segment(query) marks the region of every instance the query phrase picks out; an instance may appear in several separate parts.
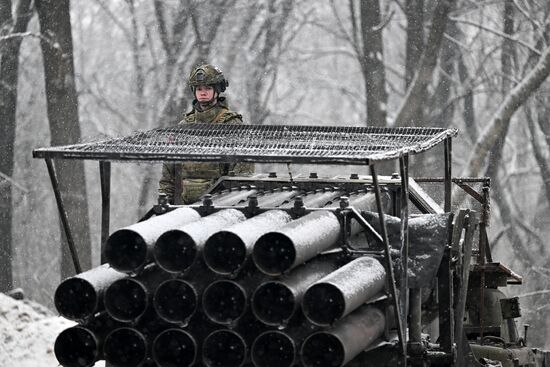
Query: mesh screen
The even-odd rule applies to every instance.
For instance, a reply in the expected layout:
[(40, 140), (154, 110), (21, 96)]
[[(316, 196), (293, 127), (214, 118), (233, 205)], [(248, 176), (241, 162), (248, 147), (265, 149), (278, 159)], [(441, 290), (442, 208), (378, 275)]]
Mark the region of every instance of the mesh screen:
[(427, 150), (441, 142), (446, 138), (457, 135), (456, 129), (428, 128), (402, 128), (295, 126), (187, 124), (168, 128), (161, 128), (143, 132), (138, 132), (125, 137), (71, 145), (36, 149), (33, 153), (35, 158), (62, 158), (104, 160), (181, 161), (232, 161), (283, 163), (289, 162), (304, 163), (334, 163), (363, 164), (368, 161), (394, 159), (408, 153), (414, 154)]

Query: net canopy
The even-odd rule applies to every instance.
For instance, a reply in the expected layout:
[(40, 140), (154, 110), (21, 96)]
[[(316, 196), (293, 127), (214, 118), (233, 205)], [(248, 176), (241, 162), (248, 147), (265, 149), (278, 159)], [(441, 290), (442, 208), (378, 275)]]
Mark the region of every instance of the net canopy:
[(117, 161), (198, 161), (221, 162), (286, 163), (310, 163), (363, 164), (375, 161), (395, 159), (407, 154), (416, 154), (430, 149), (445, 140), (458, 134), (456, 129), (412, 127), (396, 128), (325, 126), (271, 125), (185, 124), (167, 128), (161, 128), (134, 133), (124, 137), (107, 139), (86, 143), (35, 149), (32, 154), (36, 158), (48, 158)]

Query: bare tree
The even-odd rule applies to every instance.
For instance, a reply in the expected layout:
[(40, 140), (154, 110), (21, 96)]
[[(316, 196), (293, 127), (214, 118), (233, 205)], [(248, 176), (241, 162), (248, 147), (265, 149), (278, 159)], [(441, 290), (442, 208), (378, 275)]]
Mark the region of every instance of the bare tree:
[[(43, 57), (48, 121), (49, 120), (52, 145), (60, 145), (78, 142), (81, 136), (78, 113), (78, 103), (75, 85), (73, 57), (73, 50), (69, 0), (35, 0), (40, 24), (40, 30), (42, 35), (41, 46)], [(76, 234), (75, 241), (82, 268), (89, 269), (91, 265), (91, 252), (88, 207), (85, 176), (83, 163), (75, 161), (58, 161), (56, 165), (61, 191), (67, 210), (71, 214), (69, 221), (72, 231)], [(75, 274), (66, 244), (62, 244), (61, 277)]]
[[(12, 0), (0, 0), (0, 130), (0, 145), (1, 149), (0, 162), (0, 293), (11, 289), (13, 285), (12, 264), (12, 179), (14, 164), (14, 153), (16, 118), (16, 111), (18, 88), (19, 52), (22, 39), (21, 34), (26, 31), (28, 23), (32, 15), (32, 9), (31, 0), (21, 0), (17, 2), (14, 16), (12, 19)], [(3, 35), (10, 38), (3, 39)]]
[(407, 94), (400, 106), (394, 124), (396, 126), (422, 126), (422, 116), (419, 116), (420, 107), (424, 102), (427, 96), (427, 91), (428, 85), (433, 81), (433, 73), (437, 65), (438, 57), (448, 20), (448, 16), (455, 4), (457, 0), (439, 0), (436, 4), (433, 12), (430, 32), (417, 70), (413, 79), (408, 89)]
[[(360, 59), (361, 69), (365, 83), (367, 114), (367, 120), (371, 126), (386, 126), (387, 93), (385, 84), (386, 82), (382, 36), (383, 27), (379, 0), (366, 0), (360, 2), (360, 17), (362, 41), (362, 51)], [(353, 8), (353, 1), (350, 1), (350, 7)]]
[(278, 59), (281, 49), (281, 42), (290, 17), (290, 13), (294, 5), (293, 1), (289, 0), (285, 0), (279, 3), (273, 2), (268, 3), (263, 22), (252, 36), (252, 41), (249, 47), (250, 53), (255, 56), (250, 64), (249, 76), (247, 79), (248, 93), (246, 97), (247, 99), (251, 123), (256, 124), (263, 124), (266, 120), (270, 113), (267, 107), (270, 94), (277, 76)]

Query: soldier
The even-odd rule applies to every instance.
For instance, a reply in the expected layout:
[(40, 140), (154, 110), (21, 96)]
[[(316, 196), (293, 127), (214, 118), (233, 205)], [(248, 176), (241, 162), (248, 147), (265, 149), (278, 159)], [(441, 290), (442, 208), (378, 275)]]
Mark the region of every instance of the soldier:
[[(188, 83), (194, 97), (192, 109), (180, 123), (212, 123), (243, 124), (242, 116), (236, 112), (229, 110), (225, 97), (220, 95), (227, 87), (228, 83), (220, 69), (209, 64), (203, 64), (194, 68), (189, 76)], [(162, 176), (159, 183), (159, 192), (166, 194), (169, 203), (177, 204), (181, 202), (174, 197), (176, 189), (177, 176), (179, 176), (182, 184), (182, 204), (190, 204), (199, 200), (200, 198), (217, 179), (226, 174), (231, 170), (237, 173), (252, 173), (252, 165), (240, 164), (196, 163), (186, 162), (181, 164), (163, 163)]]

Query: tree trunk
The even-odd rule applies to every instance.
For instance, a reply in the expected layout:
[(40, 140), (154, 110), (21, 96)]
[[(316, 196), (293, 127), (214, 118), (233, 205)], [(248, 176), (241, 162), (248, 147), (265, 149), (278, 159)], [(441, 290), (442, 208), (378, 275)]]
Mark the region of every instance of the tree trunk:
[(386, 127), (387, 92), (385, 86), (386, 81), (384, 61), (384, 53), (383, 49), (380, 7), (379, 0), (365, 0), (360, 2), (360, 11), (363, 57), (361, 61), (361, 67), (365, 82), (366, 95), (367, 117), (368, 125)]
[(407, 23), (406, 36), (407, 34), (406, 50), (405, 83), (406, 89), (410, 86), (420, 61), (424, 46), (424, 0), (406, 0), (406, 13)]
[[(10, 180), (13, 174), (14, 162), (14, 148), (15, 136), (19, 57), (19, 52), (22, 39), (18, 37), (0, 42), (0, 145), (1, 149), (0, 158), (0, 213), (0, 292), (5, 292), (13, 288), (12, 259), (12, 184)], [(15, 20), (12, 20), (11, 10), (12, 4), (10, 0), (0, 0), (0, 27), (3, 26), (0, 34), (17, 33), (25, 32), (29, 21), (32, 15), (31, 0), (22, 0), (17, 3), (15, 15)], [(11, 30), (8, 25), (12, 25)]]
[[(52, 146), (75, 143), (79, 141), (81, 135), (78, 114), (78, 103), (75, 85), (72, 38), (70, 18), (70, 5), (69, 0), (36, 0), (36, 6), (39, 18), (40, 30), (44, 38), (41, 40), (45, 77), (47, 112), (50, 128)], [(66, 210), (69, 215), (69, 222), (74, 238), (81, 265), (83, 270), (89, 269), (91, 264), (91, 253), (87, 196), (83, 161), (57, 160), (56, 166), (60, 187)], [(74, 270), (64, 235), (63, 234), (61, 269), (62, 278), (74, 274)]]
[(422, 116), (419, 116), (420, 106), (425, 103), (428, 85), (432, 82), (433, 76), (433, 72), (437, 65), (438, 57), (448, 20), (448, 16), (455, 4), (457, 0), (439, 0), (436, 5), (433, 13), (431, 29), (417, 70), (415, 76), (408, 89), (407, 94), (398, 111), (394, 124), (396, 127), (409, 126), (422, 126)]

